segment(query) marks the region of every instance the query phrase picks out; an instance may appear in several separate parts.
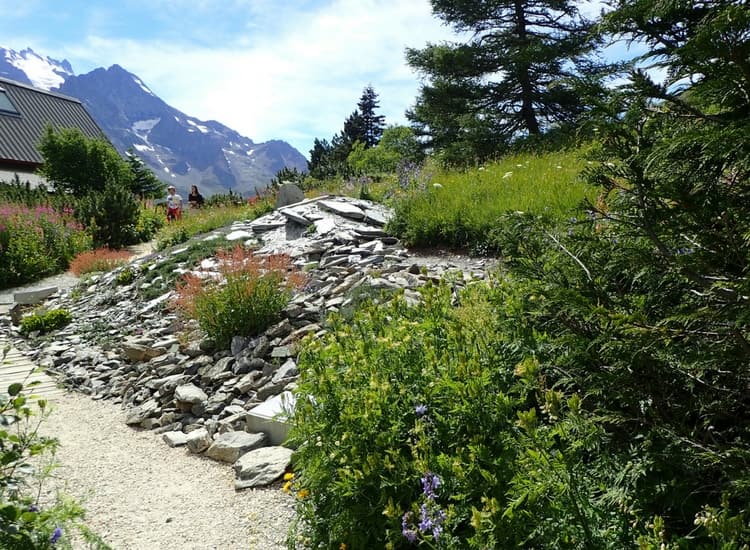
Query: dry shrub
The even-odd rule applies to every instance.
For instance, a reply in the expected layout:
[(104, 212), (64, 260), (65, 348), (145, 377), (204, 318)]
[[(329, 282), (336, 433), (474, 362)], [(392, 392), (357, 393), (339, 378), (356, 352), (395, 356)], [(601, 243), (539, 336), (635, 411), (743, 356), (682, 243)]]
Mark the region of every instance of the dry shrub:
[(132, 254), (124, 250), (114, 250), (107, 248), (98, 248), (100, 249), (86, 251), (79, 254), (73, 259), (70, 265), (69, 270), (77, 276), (88, 273), (109, 271), (126, 263)]
[(208, 272), (201, 274), (185, 274), (177, 285), (176, 307), (184, 317), (197, 320), (203, 330), (221, 347), (227, 347), (235, 335), (249, 336), (259, 333), (277, 319), (290, 298), (293, 289), (301, 287), (306, 280), (305, 276), (294, 268), (288, 255), (257, 255), (239, 245), (230, 251), (221, 250), (217, 254), (219, 277), (214, 277)]

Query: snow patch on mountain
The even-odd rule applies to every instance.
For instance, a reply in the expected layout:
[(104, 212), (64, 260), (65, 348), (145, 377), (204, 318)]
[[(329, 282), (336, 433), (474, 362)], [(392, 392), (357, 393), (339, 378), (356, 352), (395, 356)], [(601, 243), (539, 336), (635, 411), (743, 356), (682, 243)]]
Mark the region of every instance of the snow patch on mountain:
[(8, 63), (23, 71), (34, 86), (40, 88), (48, 90), (60, 86), (64, 81), (67, 76), (74, 75), (67, 62), (59, 62), (48, 57), (43, 58), (29, 48), (18, 52), (8, 49), (5, 50), (5, 56)]
[(210, 129), (205, 126), (198, 124), (192, 120), (188, 119), (186, 119), (187, 123), (201, 131), (203, 133), (209, 133)]
[(153, 127), (160, 122), (161, 118), (156, 118), (154, 119), (140, 120), (133, 123), (131, 127), (132, 130), (136, 135), (147, 143), (149, 134)]
[(150, 95), (155, 96), (155, 95), (138, 77), (134, 76), (133, 75), (133, 79), (136, 84), (143, 90)]

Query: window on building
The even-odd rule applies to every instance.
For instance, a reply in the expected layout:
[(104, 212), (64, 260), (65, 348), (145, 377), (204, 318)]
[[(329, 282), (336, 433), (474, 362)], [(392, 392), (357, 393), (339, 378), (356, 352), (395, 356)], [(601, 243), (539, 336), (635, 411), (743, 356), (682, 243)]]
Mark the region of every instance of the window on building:
[(20, 114), (12, 102), (6, 91), (0, 87), (0, 114)]

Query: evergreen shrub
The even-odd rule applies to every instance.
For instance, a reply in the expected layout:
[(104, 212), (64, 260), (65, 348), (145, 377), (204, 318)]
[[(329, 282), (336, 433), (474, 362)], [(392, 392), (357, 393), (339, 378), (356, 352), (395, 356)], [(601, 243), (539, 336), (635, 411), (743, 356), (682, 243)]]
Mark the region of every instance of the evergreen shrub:
[(138, 241), (136, 227), (138, 222), (140, 206), (136, 198), (127, 186), (114, 182), (107, 182), (102, 191), (92, 190), (79, 199), (76, 212), (77, 219), (92, 232), (95, 247), (120, 248)]
[(21, 319), (20, 327), (22, 334), (29, 334), (33, 332), (37, 332), (44, 334), (63, 327), (72, 321), (72, 315), (67, 309), (53, 309), (40, 313), (36, 313), (26, 316)]

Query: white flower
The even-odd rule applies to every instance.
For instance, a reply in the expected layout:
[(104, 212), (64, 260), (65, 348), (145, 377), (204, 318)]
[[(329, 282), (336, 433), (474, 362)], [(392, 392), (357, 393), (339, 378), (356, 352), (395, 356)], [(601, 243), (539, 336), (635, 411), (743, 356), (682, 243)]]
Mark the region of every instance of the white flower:
[(509, 171), (510, 172), (506, 172), (502, 177), (502, 179), (506, 179), (512, 176), (513, 172)]

